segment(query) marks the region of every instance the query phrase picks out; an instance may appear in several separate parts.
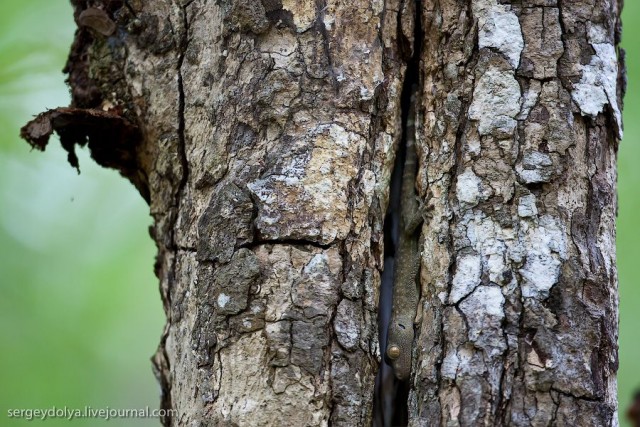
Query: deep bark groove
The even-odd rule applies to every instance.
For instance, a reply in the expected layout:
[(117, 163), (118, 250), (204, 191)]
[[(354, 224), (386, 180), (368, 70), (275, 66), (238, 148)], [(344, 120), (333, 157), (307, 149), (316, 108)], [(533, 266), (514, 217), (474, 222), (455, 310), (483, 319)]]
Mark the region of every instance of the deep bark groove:
[[(401, 7), (401, 12), (398, 16), (398, 50), (403, 56), (406, 63), (406, 69), (403, 81), (400, 101), (402, 134), (400, 143), (397, 148), (390, 187), (390, 203), (384, 225), (385, 243), (385, 257), (395, 259), (394, 247), (397, 243), (401, 193), (401, 180), (405, 163), (408, 116), (412, 97), (421, 92), (420, 63), (422, 40), (423, 36), (421, 26), (420, 12), (422, 7), (420, 0), (406, 0)], [(409, 418), (408, 409), (409, 383), (393, 378), (391, 366), (382, 360), (377, 378), (376, 419), (375, 425), (384, 426), (390, 425), (397, 426), (406, 425)], [(392, 303), (392, 296), (390, 292), (380, 292), (379, 310), (387, 312), (378, 316), (381, 330), (380, 339), (380, 352), (384, 355), (386, 351), (385, 339), (387, 335), (388, 319)], [(387, 277), (391, 278), (395, 277), (393, 262), (389, 262), (390, 271)], [(412, 11), (411, 16), (406, 16), (407, 10)], [(392, 282), (385, 285), (392, 288)], [(414, 5), (408, 6), (409, 1)]]

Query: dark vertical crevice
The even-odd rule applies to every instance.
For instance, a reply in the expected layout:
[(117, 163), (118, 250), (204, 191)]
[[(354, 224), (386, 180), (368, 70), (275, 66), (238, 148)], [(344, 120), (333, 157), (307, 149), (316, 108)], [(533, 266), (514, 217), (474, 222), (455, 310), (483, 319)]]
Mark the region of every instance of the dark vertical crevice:
[(177, 117), (178, 125), (177, 131), (179, 160), (182, 168), (182, 173), (175, 192), (175, 199), (173, 207), (171, 237), (171, 249), (174, 253), (169, 274), (169, 286), (165, 291), (161, 288), (167, 321), (161, 340), (158, 351), (153, 359), (155, 374), (161, 385), (161, 409), (166, 410), (167, 414), (160, 419), (163, 426), (171, 426), (175, 424), (175, 420), (172, 416), (170, 410), (174, 409), (171, 394), (172, 382), (168, 376), (171, 369), (169, 362), (170, 358), (166, 350), (166, 343), (169, 326), (172, 322), (171, 284), (177, 280), (177, 258), (178, 243), (176, 237), (176, 229), (178, 218), (180, 214), (182, 197), (188, 181), (188, 162), (186, 152), (185, 119), (185, 97), (182, 71), (182, 67), (189, 40), (189, 25), (186, 8), (192, 3), (188, 2), (180, 8), (182, 21), (181, 33), (177, 44), (178, 54), (176, 69), (177, 73), (178, 107)]
[[(409, 40), (402, 28), (403, 17), (398, 16), (398, 34), (399, 50), (404, 56), (407, 66), (405, 73), (401, 97), (401, 107), (402, 135), (397, 150), (390, 186), (389, 204), (384, 223), (385, 262), (380, 295), (378, 324), (381, 355), (385, 354), (389, 322), (391, 317), (394, 269), (394, 261), (399, 234), (402, 177), (406, 155), (407, 127), (412, 95), (416, 92), (421, 93), (421, 75), (420, 64), (423, 32), (421, 23), (422, 9), (421, 0), (405, 0), (414, 2), (411, 8), (414, 13), (413, 20), (413, 38)], [(374, 427), (406, 426), (408, 422), (408, 400), (410, 388), (410, 381), (400, 381), (395, 378), (391, 367), (383, 358), (376, 380), (376, 395), (374, 401)], [(400, 9), (408, 10), (407, 6)]]
[[(176, 194), (176, 204), (177, 208), (176, 213), (180, 213), (180, 209), (182, 194), (188, 181), (188, 163), (186, 151), (185, 122), (185, 97), (182, 71), (182, 67), (188, 44), (189, 38), (189, 25), (186, 8), (188, 4), (181, 8), (183, 23), (182, 33), (179, 44), (179, 54), (177, 68), (178, 90), (179, 101), (178, 110), (178, 133), (180, 156), (180, 161), (182, 168), (182, 176), (180, 180)], [(175, 236), (173, 238), (173, 244), (176, 245)]]

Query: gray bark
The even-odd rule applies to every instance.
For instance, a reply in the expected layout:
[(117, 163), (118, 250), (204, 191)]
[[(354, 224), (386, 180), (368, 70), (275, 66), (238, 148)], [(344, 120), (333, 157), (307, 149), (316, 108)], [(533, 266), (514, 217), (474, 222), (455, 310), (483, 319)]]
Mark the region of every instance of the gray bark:
[[(149, 202), (158, 252), (156, 268), (168, 323), (153, 361), (163, 392), (162, 405), (180, 414), (164, 420), (166, 426), (371, 425), (374, 381), (381, 358), (376, 321), (384, 252), (383, 221), (389, 198), (389, 182), (401, 133), (400, 105), (407, 64), (417, 67), (419, 90), (416, 142), (420, 166), (417, 187), (421, 200), (434, 206), (433, 215), (422, 227), (421, 294), (408, 408), (409, 425), (616, 425), (617, 283), (615, 262), (616, 154), (621, 128), (622, 67), (618, 67), (619, 5), (615, 0), (430, 1), (388, 0), (353, 1), (229, 0), (73, 1), (79, 28), (67, 68), (74, 107), (44, 116), (24, 136), (43, 149), (39, 135), (57, 129), (67, 150), (87, 141), (97, 162), (120, 170)], [(90, 109), (103, 111), (88, 118), (78, 115)]]
[(617, 364), (617, 280), (615, 263), (616, 151), (621, 132), (619, 71), (616, 44), (620, 37), (619, 7), (615, 1), (526, 1), (503, 4), (494, 0), (476, 0), (467, 2), (439, 2), (423, 11), (424, 27), (422, 121), (421, 191), (432, 190), (436, 214), (425, 230), (422, 269), (422, 319), (416, 352), (416, 370), (410, 402), (411, 425), (556, 425), (617, 426), (616, 376)]

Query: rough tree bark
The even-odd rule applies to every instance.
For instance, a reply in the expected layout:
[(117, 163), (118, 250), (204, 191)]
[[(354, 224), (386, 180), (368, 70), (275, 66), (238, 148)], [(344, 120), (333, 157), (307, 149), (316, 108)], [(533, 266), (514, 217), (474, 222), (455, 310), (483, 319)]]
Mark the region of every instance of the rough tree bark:
[(376, 320), (383, 261), (383, 222), (389, 199), (389, 182), (401, 136), (402, 88), (418, 83), (417, 144), (420, 168), (416, 186), (423, 202), (433, 204), (433, 217), (422, 225), (421, 293), (408, 406), (409, 425), (561, 425), (616, 426), (617, 281), (615, 263), (616, 153), (621, 131), (622, 68), (619, 64), (620, 4), (615, 0), (350, 0), (156, 0), (73, 0), (78, 29), (67, 67), (73, 105), (44, 113), (23, 129), (23, 135), (41, 149), (54, 129), (75, 165), (74, 144), (88, 145), (97, 163), (119, 169), (148, 201), (155, 222), (151, 234), (159, 246), (156, 267), (168, 322), (153, 362), (163, 391), (162, 407), (176, 409), (179, 415), (164, 420), (166, 425), (347, 425), (371, 425), (374, 380), (380, 361)]

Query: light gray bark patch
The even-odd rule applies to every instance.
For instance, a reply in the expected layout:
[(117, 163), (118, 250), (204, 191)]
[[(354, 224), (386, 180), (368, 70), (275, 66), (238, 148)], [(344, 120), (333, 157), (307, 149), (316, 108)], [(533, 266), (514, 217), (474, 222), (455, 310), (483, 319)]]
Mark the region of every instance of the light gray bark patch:
[(451, 291), (449, 298), (449, 302), (455, 304), (459, 302), (464, 297), (470, 294), (480, 283), (480, 279), (482, 270), (481, 259), (479, 255), (475, 254), (464, 254), (459, 256), (457, 260), (455, 273), (453, 277)]
[(522, 32), (518, 18), (509, 5), (498, 4), (497, 0), (474, 0), (472, 3), (473, 13), (478, 21), (478, 44), (480, 48), (488, 47), (497, 49), (507, 58), (513, 69), (517, 68), (520, 61), (520, 56), (524, 46)]
[(519, 198), (518, 203), (518, 215), (524, 218), (537, 216), (538, 212), (536, 205), (536, 198), (534, 194), (529, 194), (523, 196)]
[(267, 348), (267, 359), (270, 366), (281, 366), (294, 365), (302, 369), (306, 375), (319, 375), (323, 369), (327, 369), (329, 341), (332, 329), (331, 318), (336, 309), (340, 282), (337, 277), (340, 257), (335, 249), (322, 250), (311, 247), (290, 247), (286, 245), (262, 245), (257, 250), (258, 256), (264, 266), (264, 281), (256, 298), (264, 298), (267, 304), (265, 332)]
[(352, 351), (356, 349), (360, 341), (360, 328), (363, 322), (363, 318), (361, 304), (347, 299), (343, 299), (338, 306), (334, 322), (334, 329), (337, 339), (341, 346), (347, 350)]
[(304, 267), (300, 279), (294, 283), (291, 292), (291, 298), (293, 303), (297, 308), (301, 309), (304, 316), (310, 319), (320, 315), (326, 315), (332, 312), (338, 301), (338, 295), (339, 283), (331, 270), (330, 271), (328, 256), (324, 253), (320, 253), (313, 256), (309, 262)]
[(523, 99), (523, 103), (520, 114), (516, 117), (520, 120), (523, 120), (527, 118), (532, 109), (536, 104), (541, 91), (542, 86), (540, 82), (536, 80), (531, 80), (526, 83), (528, 83)]
[[(258, 259), (253, 252), (247, 249), (240, 249), (228, 263), (214, 270), (211, 265), (199, 265), (196, 292), (199, 300), (205, 302), (198, 307), (192, 332), (192, 347), (198, 351), (197, 359), (199, 366), (209, 366), (213, 361), (213, 352), (218, 344), (229, 334), (229, 325), (226, 320), (228, 316), (240, 313), (248, 307), (250, 292), (256, 289), (260, 282), (261, 275)], [(264, 322), (264, 312), (260, 304), (256, 303), (252, 307), (252, 311), (241, 318), (234, 319), (232, 324), (239, 327), (239, 332), (245, 332), (257, 329), (260, 324)], [(222, 330), (222, 337), (218, 336)]]
[[(349, 197), (353, 183), (353, 177), (358, 175), (358, 167), (367, 140), (359, 133), (337, 124), (323, 124), (310, 128), (304, 137), (289, 138), (288, 144), (282, 144), (279, 151), (269, 152), (269, 165), (260, 178), (247, 185), (258, 205), (258, 212), (255, 224), (261, 238), (272, 240), (289, 239), (287, 238), (309, 240), (323, 244), (329, 244), (336, 240), (345, 238), (351, 230), (352, 220), (350, 213)], [(369, 187), (367, 193), (373, 193), (373, 186)], [(343, 119), (350, 120), (348, 116)]]
[(286, 366), (284, 367), (279, 367), (274, 369), (272, 385), (273, 390), (276, 394), (280, 394), (285, 392), (289, 386), (296, 385), (294, 384), (299, 383), (302, 378), (300, 368), (293, 366)]
[(550, 290), (559, 280), (562, 261), (566, 259), (567, 249), (567, 234), (558, 219), (548, 215), (543, 215), (535, 226), (523, 225), (521, 238), (526, 261), (520, 270), (522, 278), (522, 295), (526, 298), (532, 297), (536, 299), (543, 299), (547, 297)]
[(461, 208), (467, 208), (472, 207), (478, 204), (480, 200), (486, 198), (486, 194), (483, 194), (482, 189), (482, 180), (473, 172), (472, 168), (466, 168), (464, 172), (457, 177), (456, 190), (457, 198), (461, 205)]
[[(484, 379), (480, 379), (478, 375), (469, 375), (461, 374), (455, 383), (460, 387), (461, 412), (460, 410), (461, 425), (471, 425), (487, 416), (488, 409), (488, 405), (485, 399), (483, 399), (483, 393), (488, 392), (489, 388)], [(481, 369), (481, 366), (476, 367)]]
[(574, 124), (574, 118), (570, 110), (562, 107), (571, 103), (570, 95), (558, 81), (548, 81), (543, 84), (539, 92), (536, 104), (530, 111), (528, 115), (529, 119), (524, 126), (524, 143), (521, 147), (523, 151), (538, 151), (542, 149), (551, 153), (566, 154), (566, 150), (574, 143), (574, 136), (572, 128)]
[(583, 115), (594, 117), (603, 112), (606, 105), (611, 106), (618, 133), (618, 138), (622, 140), (622, 119), (617, 98), (618, 62), (615, 46), (608, 39), (605, 29), (595, 24), (590, 24), (588, 36), (589, 41), (595, 52), (589, 63), (579, 66), (582, 74), (580, 81), (574, 85), (571, 94), (573, 99), (579, 107)]
[[(369, 289), (373, 288), (373, 284), (371, 282), (372, 278), (371, 277), (373, 273), (369, 270), (351, 269), (341, 285), (341, 291), (343, 296), (349, 299), (356, 300), (362, 298), (365, 290), (365, 284), (369, 285)], [(366, 308), (374, 308), (372, 306)]]
[(504, 307), (505, 299), (499, 286), (483, 286), (477, 288), (466, 298), (460, 304), (460, 308), (464, 314), (469, 326), (468, 335), (469, 339), (479, 348), (484, 350), (491, 358), (498, 356), (504, 352), (507, 347), (502, 328), (502, 322), (505, 316), (504, 311)]
[(296, 367), (271, 370), (264, 367), (265, 349), (265, 340), (262, 334), (256, 332), (249, 334), (243, 334), (233, 345), (220, 351), (220, 362), (221, 371), (219, 377), (220, 390), (216, 405), (219, 409), (206, 408), (199, 422), (214, 426), (265, 426), (269, 425), (324, 426), (329, 415), (329, 409), (322, 397), (327, 390), (320, 381), (314, 382), (312, 378)]
[(226, 183), (213, 191), (208, 206), (202, 214), (198, 221), (198, 231), (197, 254), (199, 260), (218, 261), (222, 263), (228, 262), (233, 254), (236, 247), (243, 244), (251, 242), (253, 238), (252, 227), (251, 223), (254, 209), (253, 203), (247, 191), (241, 189), (233, 183)]
[(520, 110), (521, 94), (519, 85), (513, 74), (513, 71), (504, 70), (491, 64), (480, 77), (473, 94), (473, 100), (469, 109), (469, 118), (478, 121), (478, 132), (482, 136), (491, 134), (499, 138), (505, 138), (512, 137), (517, 123), (515, 119)]
[(534, 151), (523, 154), (522, 161), (517, 164), (516, 170), (521, 181), (526, 184), (546, 182), (549, 182), (553, 173), (553, 163), (550, 156), (546, 153)]

